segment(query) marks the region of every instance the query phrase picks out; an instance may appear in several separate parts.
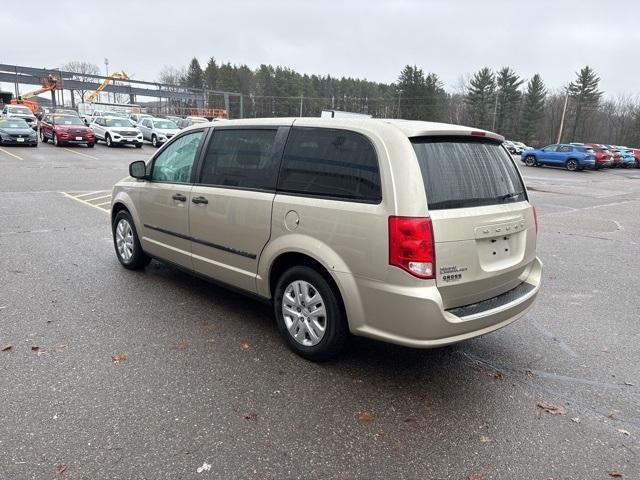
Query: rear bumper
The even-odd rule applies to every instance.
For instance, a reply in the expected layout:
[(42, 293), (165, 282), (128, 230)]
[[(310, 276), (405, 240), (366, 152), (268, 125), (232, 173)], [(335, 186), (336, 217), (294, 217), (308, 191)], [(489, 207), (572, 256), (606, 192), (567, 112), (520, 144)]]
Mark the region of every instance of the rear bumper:
[[(403, 287), (381, 283), (366, 279), (355, 279), (359, 295), (360, 304), (354, 305), (354, 298), (344, 298), (352, 333), (400, 345), (419, 348), (434, 348), (463, 341), (486, 334), (508, 325), (524, 315), (532, 306), (537, 296), (541, 284), (542, 264), (537, 257), (525, 270), (519, 279), (521, 283), (513, 290), (476, 304), (444, 310), (441, 295), (436, 286), (422, 287)], [(355, 315), (353, 322), (351, 312)]]

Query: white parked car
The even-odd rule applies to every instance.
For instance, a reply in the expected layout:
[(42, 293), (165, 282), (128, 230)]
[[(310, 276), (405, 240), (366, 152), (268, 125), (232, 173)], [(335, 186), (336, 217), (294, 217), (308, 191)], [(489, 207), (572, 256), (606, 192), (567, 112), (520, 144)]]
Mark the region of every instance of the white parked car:
[(21, 105), (6, 105), (3, 110), (2, 115), (7, 118), (19, 118), (25, 121), (33, 130), (37, 130), (37, 120), (35, 116), (29, 108), (25, 106)]
[(135, 126), (139, 126), (140, 123), (142, 119), (147, 118), (152, 118), (152, 115), (140, 113), (133, 113), (135, 114), (130, 114), (128, 117), (132, 122)]
[(96, 141), (103, 141), (110, 147), (117, 145), (135, 145), (136, 148), (141, 148), (143, 143), (143, 137), (141, 131), (133, 125), (129, 119), (116, 117), (96, 117), (90, 126), (95, 132)]
[(172, 121), (166, 119), (149, 117), (150, 118), (142, 118), (137, 126), (143, 134), (143, 139), (151, 142), (154, 147), (159, 147), (182, 130)]

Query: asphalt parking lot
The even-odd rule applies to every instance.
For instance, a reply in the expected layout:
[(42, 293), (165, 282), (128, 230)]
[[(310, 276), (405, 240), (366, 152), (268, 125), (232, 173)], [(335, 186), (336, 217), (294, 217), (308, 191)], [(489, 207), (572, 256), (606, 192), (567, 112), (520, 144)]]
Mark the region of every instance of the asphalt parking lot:
[[(279, 339), (268, 307), (154, 262), (142, 273), (122, 269), (113, 253), (108, 216), (110, 186), (125, 175), (130, 161), (149, 158), (154, 148), (60, 148), (41, 144), (38, 148), (0, 148), (0, 346), (7, 349), (0, 352), (0, 479), (160, 479), (217, 478), (270, 479), (306, 478), (535, 479), (605, 479), (619, 473), (626, 478), (640, 478), (640, 296), (640, 170), (568, 171), (549, 168), (521, 168), (539, 215), (538, 253), (545, 265), (544, 284), (535, 308), (524, 318), (499, 332), (461, 344), (436, 350), (413, 350), (357, 338), (339, 361), (313, 365), (292, 354)], [(538, 405), (547, 402), (550, 413)]]

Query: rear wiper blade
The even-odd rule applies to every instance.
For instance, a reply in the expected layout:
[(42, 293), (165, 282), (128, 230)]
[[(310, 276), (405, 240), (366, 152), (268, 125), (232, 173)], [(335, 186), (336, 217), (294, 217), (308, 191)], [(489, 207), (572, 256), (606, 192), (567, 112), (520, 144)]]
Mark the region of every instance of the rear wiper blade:
[(515, 198), (523, 194), (525, 192), (516, 192), (512, 193), (509, 193), (502, 196), (498, 197), (498, 200), (504, 201), (512, 198)]

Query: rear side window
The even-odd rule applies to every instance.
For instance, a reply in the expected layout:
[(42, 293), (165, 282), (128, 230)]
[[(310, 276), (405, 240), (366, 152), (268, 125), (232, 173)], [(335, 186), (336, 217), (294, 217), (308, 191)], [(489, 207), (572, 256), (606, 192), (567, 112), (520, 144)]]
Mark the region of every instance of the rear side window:
[(373, 203), (379, 203), (382, 197), (378, 162), (376, 152), (368, 139), (358, 133), (333, 129), (299, 127), (291, 130), (286, 146), (278, 183), (278, 190), (290, 193)]
[(417, 157), (425, 187), (429, 210), (461, 208), (516, 202), (526, 200), (524, 187), (514, 164), (506, 151), (497, 143), (485, 140), (471, 139), (467, 137), (423, 137), (411, 139)]
[(220, 129), (214, 131), (213, 137), (209, 144), (202, 171), (200, 183), (208, 185), (241, 188), (275, 190), (278, 167), (278, 160), (274, 155), (274, 146), (277, 129)]

